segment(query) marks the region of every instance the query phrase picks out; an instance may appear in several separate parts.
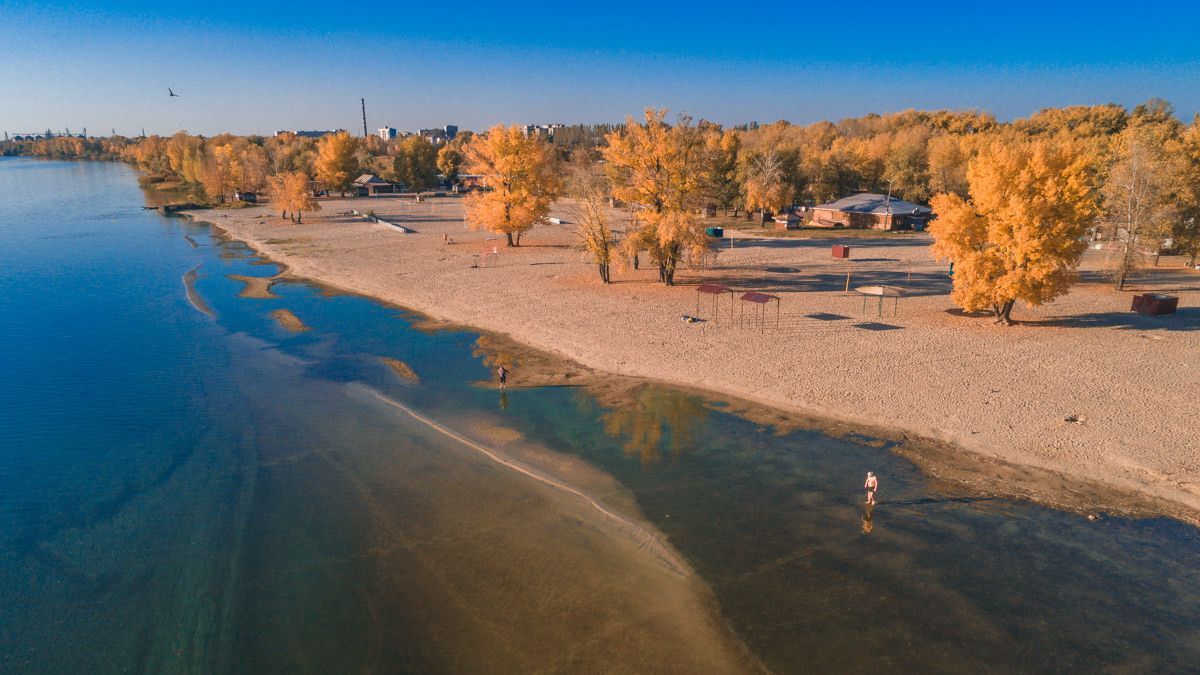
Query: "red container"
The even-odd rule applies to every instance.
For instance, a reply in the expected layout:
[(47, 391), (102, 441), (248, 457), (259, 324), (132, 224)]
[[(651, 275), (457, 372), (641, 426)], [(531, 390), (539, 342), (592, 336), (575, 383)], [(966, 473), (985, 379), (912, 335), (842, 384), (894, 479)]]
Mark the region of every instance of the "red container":
[(1131, 310), (1144, 315), (1162, 315), (1175, 314), (1178, 306), (1178, 297), (1164, 294), (1146, 293), (1147, 294), (1134, 295)]
[(850, 256), (850, 246), (834, 245), (832, 248), (832, 257), (835, 259), (848, 259)]

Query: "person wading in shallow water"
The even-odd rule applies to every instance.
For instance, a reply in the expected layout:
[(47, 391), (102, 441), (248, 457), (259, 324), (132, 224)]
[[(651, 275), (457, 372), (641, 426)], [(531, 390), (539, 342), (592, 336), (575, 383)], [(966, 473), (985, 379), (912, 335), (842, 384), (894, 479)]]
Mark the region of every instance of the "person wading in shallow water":
[(499, 382), (500, 389), (505, 389), (508, 373), (509, 372), (504, 366), (500, 366), (497, 371)]
[(870, 505), (875, 505), (876, 503), (875, 495), (878, 488), (878, 480), (874, 473), (869, 471), (867, 474), (866, 480), (864, 486), (867, 490), (866, 495), (866, 503)]

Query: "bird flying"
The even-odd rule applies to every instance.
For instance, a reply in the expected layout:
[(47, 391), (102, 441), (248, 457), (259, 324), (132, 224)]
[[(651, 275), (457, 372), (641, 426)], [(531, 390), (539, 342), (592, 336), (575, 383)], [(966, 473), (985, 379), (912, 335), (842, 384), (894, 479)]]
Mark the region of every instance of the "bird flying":
[(173, 92), (173, 89), (169, 88), (168, 89), (169, 93), (169, 97), (179, 97), (179, 95)]

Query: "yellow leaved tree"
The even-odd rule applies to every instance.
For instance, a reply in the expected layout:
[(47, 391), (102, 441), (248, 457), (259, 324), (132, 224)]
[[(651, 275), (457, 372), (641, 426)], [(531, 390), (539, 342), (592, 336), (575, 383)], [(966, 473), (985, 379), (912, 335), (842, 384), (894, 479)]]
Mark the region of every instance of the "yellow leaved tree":
[(534, 136), (526, 135), (521, 128), (497, 125), (485, 134), (474, 136), (464, 148), (467, 173), (480, 175), (485, 191), (470, 194), (465, 201), (467, 221), (475, 229), (483, 228), (506, 235), (508, 246), (519, 246), (521, 235), (545, 218), (553, 201), (561, 192), (563, 185), (557, 169), (558, 162), (553, 146)]
[(306, 211), (313, 212), (321, 210), (319, 202), (312, 196), (309, 177), (302, 172), (297, 171), (278, 174), (270, 178), (270, 185), (277, 208), (281, 211), (281, 218), (287, 218), (290, 211), (293, 222), (302, 222), (302, 213)]
[(357, 154), (359, 149), (359, 141), (347, 132), (341, 131), (334, 134), (329, 134), (321, 137), (317, 145), (317, 154), (314, 164), (317, 180), (329, 189), (337, 190), (344, 195), (358, 176), (359, 162)]
[(1067, 138), (1028, 140), (1007, 134), (984, 143), (968, 168), (969, 200), (951, 192), (935, 195), (931, 204), (937, 217), (928, 228), (935, 239), (932, 252), (939, 260), (951, 260), (954, 266), (953, 300), (967, 311), (990, 309), (999, 323), (1011, 324), (1011, 310), (1018, 300), (1037, 307), (1065, 293), (1075, 279), (1075, 270), (1086, 247), (1084, 236), (1098, 214), (1097, 196), (1093, 187), (1093, 162)]
[(706, 185), (704, 167), (708, 164), (706, 134), (720, 133), (713, 128), (703, 128), (692, 125), (690, 118), (682, 115), (674, 126), (664, 123), (665, 110), (646, 109), (644, 125), (628, 117), (625, 126), (609, 134), (603, 154), (608, 164), (614, 196), (637, 207), (635, 230), (628, 232), (622, 243), (627, 255), (634, 257), (642, 250), (648, 250), (659, 271), (659, 280), (673, 286), (675, 272), (680, 262), (703, 255), (709, 248), (695, 214), (705, 199)]

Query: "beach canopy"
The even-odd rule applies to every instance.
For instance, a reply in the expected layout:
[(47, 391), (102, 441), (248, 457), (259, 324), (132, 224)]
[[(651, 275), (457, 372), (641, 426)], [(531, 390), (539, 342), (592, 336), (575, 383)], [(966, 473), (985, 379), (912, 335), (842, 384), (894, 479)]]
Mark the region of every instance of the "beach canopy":
[(753, 315), (761, 331), (765, 326), (765, 319), (766, 305), (772, 301), (776, 302), (777, 312), (777, 316), (776, 327), (778, 328), (780, 320), (781, 309), (779, 296), (758, 292), (749, 291), (740, 296), (742, 310), (740, 314), (740, 319), (739, 324), (744, 318), (744, 313), (745, 303), (750, 302), (755, 312)]
[(722, 295), (729, 293), (731, 298), (730, 305), (731, 321), (733, 316), (733, 290), (725, 286), (716, 284), (702, 284), (696, 287), (697, 295), (697, 305), (696, 314), (700, 315), (700, 298), (701, 294), (710, 295), (713, 299), (713, 318), (719, 321), (719, 300)]

